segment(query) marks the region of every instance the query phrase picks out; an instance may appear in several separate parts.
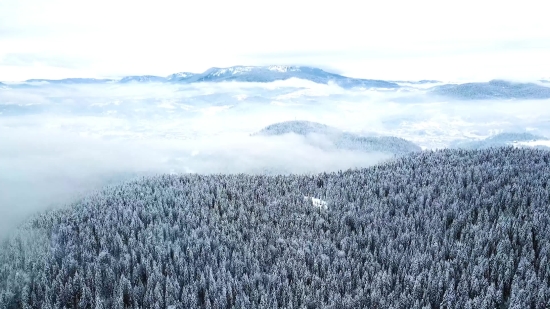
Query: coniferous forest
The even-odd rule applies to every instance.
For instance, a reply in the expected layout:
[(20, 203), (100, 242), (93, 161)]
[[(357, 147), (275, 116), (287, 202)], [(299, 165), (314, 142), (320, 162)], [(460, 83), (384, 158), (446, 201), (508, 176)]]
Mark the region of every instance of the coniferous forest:
[(163, 175), (108, 187), (63, 209), (50, 211), (33, 217), (0, 243), (0, 308), (340, 308), (550, 308), (550, 151), (507, 147), (479, 150), (447, 150), (419, 152), (370, 168), (312, 175), (253, 176), (249, 175)]

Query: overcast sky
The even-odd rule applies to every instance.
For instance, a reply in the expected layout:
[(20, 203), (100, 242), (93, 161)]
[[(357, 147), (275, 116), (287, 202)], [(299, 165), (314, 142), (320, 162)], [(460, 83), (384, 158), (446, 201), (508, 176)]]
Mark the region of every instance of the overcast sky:
[(224, 67), (236, 65), (294, 64), (316, 66), (348, 76), (385, 79), (481, 80), (495, 78), (537, 79), (550, 77), (550, 22), (544, 1), (486, 1), (478, 0), (444, 1), (417, 0), (413, 1), (370, 1), (230, 0), (172, 1), (101, 0), (87, 1), (61, 0), (0, 0), (0, 80), (13, 81), (31, 78), (112, 77), (143, 74), (164, 75), (182, 71), (201, 72), (211, 67)]

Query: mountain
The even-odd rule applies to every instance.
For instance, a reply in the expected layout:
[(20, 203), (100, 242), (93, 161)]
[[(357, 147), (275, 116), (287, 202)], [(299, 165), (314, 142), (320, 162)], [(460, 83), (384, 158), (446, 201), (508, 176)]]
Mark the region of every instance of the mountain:
[(419, 85), (430, 84), (437, 83), (441, 83), (441, 81), (435, 80), (427, 80), (409, 81), (402, 80), (400, 81), (393, 81), (391, 82), (397, 83), (414, 84)]
[(303, 66), (236, 66), (227, 68), (212, 68), (201, 74), (195, 76), (189, 81), (198, 82), (212, 82), (229, 81), (252, 82), (271, 82), (279, 80), (286, 80), (292, 78), (296, 78), (308, 80), (317, 83), (326, 84), (332, 81), (342, 87), (347, 88), (357, 87), (378, 88), (397, 88), (400, 86), (395, 83), (381, 80), (359, 79), (346, 77), (336, 74), (327, 72), (321, 69)]
[(31, 79), (24, 81), (27, 83), (39, 83), (60, 84), (97, 84), (113, 82), (115, 80), (108, 79), (104, 79), (84, 78), (68, 78), (64, 79), (55, 80), (45, 79)]
[(137, 82), (141, 83), (154, 82), (165, 82), (166, 78), (164, 77), (148, 75), (144, 75), (142, 76), (129, 76), (125, 77), (118, 81), (120, 83), (124, 83)]
[(462, 140), (451, 143), (451, 148), (476, 149), (483, 149), (493, 147), (514, 146), (523, 147), (527, 147), (532, 145), (534, 147), (541, 146), (545, 146), (540, 144), (550, 140), (545, 137), (525, 132), (523, 133), (501, 133), (487, 138), (482, 140), (474, 141), (464, 141)]
[(448, 150), (420, 152), (375, 167), (312, 175), (265, 176), (239, 175), (162, 175), (107, 187), (66, 207), (34, 216), (0, 242), (0, 308), (335, 308), (548, 308), (550, 265), (550, 151), (506, 147), (479, 151)]
[[(326, 84), (330, 82), (333, 82), (342, 87), (347, 88), (361, 87), (368, 88), (399, 88), (398, 84), (389, 81), (351, 78), (336, 74), (327, 72), (317, 68), (302, 66), (236, 66), (227, 68), (211, 68), (200, 74), (184, 72), (176, 73), (165, 77), (145, 75), (143, 76), (127, 76), (119, 80), (120, 83), (135, 82), (145, 83), (150, 82), (194, 83), (199, 82), (222, 82), (226, 81), (249, 82), (270, 82), (295, 78), (303, 79), (318, 83)], [(67, 79), (56, 80), (42, 79), (31, 79), (24, 82), (28, 83), (72, 84), (91, 84), (115, 82), (115, 80), (107, 79), (77, 78), (71, 78)]]
[(178, 72), (180, 73), (175, 73), (170, 75), (166, 77), (166, 80), (172, 82), (181, 82), (186, 81), (199, 74), (187, 72)]
[(532, 83), (519, 83), (501, 80), (492, 80), (488, 82), (442, 85), (431, 88), (431, 93), (433, 94), (446, 96), (458, 99), (469, 100), (505, 99), (550, 99), (550, 88)]
[(421, 151), (420, 147), (413, 143), (404, 139), (390, 136), (369, 136), (367, 137), (347, 132), (319, 123), (307, 121), (288, 121), (270, 125), (253, 135), (273, 136), (292, 133), (304, 136), (310, 142), (315, 143), (319, 141), (311, 135), (319, 135), (327, 139), (335, 149), (346, 150), (370, 152), (381, 152), (390, 153), (396, 155), (402, 155), (413, 152)]

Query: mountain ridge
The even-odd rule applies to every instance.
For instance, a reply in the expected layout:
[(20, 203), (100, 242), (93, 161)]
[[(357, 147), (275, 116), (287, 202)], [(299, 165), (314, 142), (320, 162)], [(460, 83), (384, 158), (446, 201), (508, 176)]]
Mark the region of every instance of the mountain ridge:
[(112, 83), (146, 83), (150, 82), (173, 83), (221, 82), (233, 81), (238, 82), (259, 82), (263, 83), (290, 79), (295, 78), (307, 80), (322, 84), (327, 84), (331, 82), (345, 88), (363, 87), (364, 88), (388, 88), (393, 89), (401, 87), (396, 83), (391, 81), (369, 79), (353, 78), (333, 73), (328, 72), (318, 68), (306, 66), (294, 66), (273, 65), (269, 66), (236, 66), (221, 68), (217, 67), (213, 67), (201, 73), (181, 72), (175, 73), (167, 76), (145, 75), (125, 76), (119, 79), (74, 78), (54, 79), (29, 79), (22, 82), (26, 84), (33, 83), (68, 84), (89, 84)]
[[(415, 85), (429, 87), (423, 87), (428, 95), (439, 96), (461, 100), (522, 99), (532, 100), (541, 99), (550, 99), (550, 88), (547, 80), (541, 80), (530, 82), (517, 82), (500, 79), (495, 79), (485, 82), (449, 83), (428, 79), (414, 81), (398, 80), (385, 80), (354, 78), (325, 71), (319, 68), (307, 66), (274, 65), (266, 66), (248, 66), (238, 65), (229, 67), (212, 67), (201, 73), (183, 72), (174, 73), (167, 76), (147, 75), (133, 75), (120, 78), (75, 78), (53, 79), (29, 79), (19, 83), (0, 84), (4, 88), (17, 87), (15, 88), (36, 87), (44, 84), (63, 85), (92, 84), (164, 83), (169, 84), (188, 84), (206, 82), (216, 83), (221, 82), (249, 82), (264, 83), (294, 79), (307, 80), (319, 84), (327, 84), (332, 83), (346, 89), (355, 88), (403, 89)], [(438, 85), (429, 86), (435, 83), (443, 83)]]

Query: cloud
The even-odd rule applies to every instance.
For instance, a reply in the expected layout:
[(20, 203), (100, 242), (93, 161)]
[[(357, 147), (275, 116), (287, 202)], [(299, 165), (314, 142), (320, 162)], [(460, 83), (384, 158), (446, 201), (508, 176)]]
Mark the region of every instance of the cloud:
[(1, 233), (13, 227), (28, 215), (48, 208), (59, 207), (110, 183), (114, 183), (140, 176), (164, 173), (291, 173), (308, 173), (369, 166), (388, 158), (388, 155), (377, 153), (366, 154), (347, 151), (324, 151), (307, 144), (299, 137), (250, 137), (245, 135), (215, 136), (191, 140), (180, 140), (172, 138), (161, 139), (157, 138), (127, 139), (120, 138), (109, 140), (80, 135), (56, 128), (48, 129), (28, 127), (3, 128), (0, 133), (0, 142), (3, 146), (0, 152), (0, 219)]
[(64, 204), (105, 185), (141, 175), (173, 172), (228, 173), (277, 171), (298, 173), (327, 171), (368, 166), (387, 159), (386, 155), (375, 153), (370, 154), (331, 150), (321, 136), (309, 143), (299, 136), (261, 137), (249, 135), (273, 123), (291, 120), (313, 121), (361, 134), (388, 135), (405, 138), (425, 148), (441, 148), (458, 139), (478, 139), (500, 132), (530, 132), (550, 137), (550, 111), (546, 108), (549, 101), (468, 101), (444, 100), (428, 96), (425, 89), (412, 87), (389, 91), (383, 90), (343, 89), (334, 84), (324, 85), (295, 79), (270, 83), (204, 83), (185, 85), (170, 84), (44, 85), (39, 87), (0, 89), (0, 208), (0, 226), (4, 229), (18, 223), (26, 216), (39, 210)]

